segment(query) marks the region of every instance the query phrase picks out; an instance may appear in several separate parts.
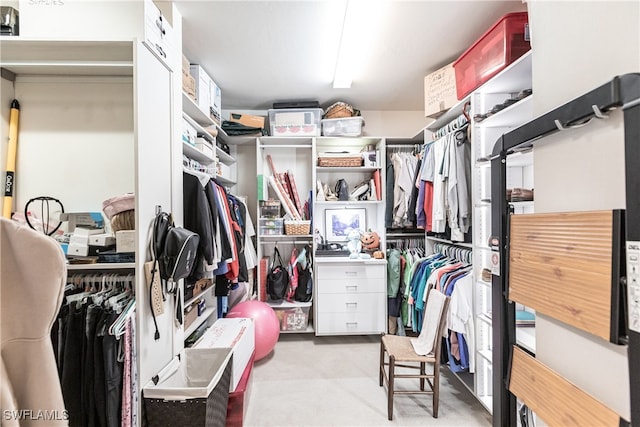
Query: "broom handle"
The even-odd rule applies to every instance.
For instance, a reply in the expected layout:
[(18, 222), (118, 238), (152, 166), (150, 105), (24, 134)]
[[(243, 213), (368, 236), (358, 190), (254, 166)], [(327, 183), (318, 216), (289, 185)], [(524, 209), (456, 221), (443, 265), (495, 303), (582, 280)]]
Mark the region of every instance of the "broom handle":
[(17, 150), (17, 146), (19, 111), (20, 106), (18, 102), (15, 98), (11, 104), (9, 130), (9, 136), (5, 178), (4, 196), (3, 205), (3, 217), (10, 219), (11, 217), (15, 177), (16, 160)]

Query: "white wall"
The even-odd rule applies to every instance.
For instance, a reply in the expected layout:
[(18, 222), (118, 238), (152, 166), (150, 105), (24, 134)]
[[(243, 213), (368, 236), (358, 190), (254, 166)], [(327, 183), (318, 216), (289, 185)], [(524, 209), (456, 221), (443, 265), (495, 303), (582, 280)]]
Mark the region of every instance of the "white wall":
[(116, 78), (23, 77), (19, 76), (16, 82), (16, 97), (21, 104), (14, 210), (22, 210), (30, 197), (49, 196), (57, 198), (63, 203), (66, 212), (102, 211), (102, 200), (134, 191), (133, 114), (132, 81), (130, 77)]
[[(640, 71), (640, 1), (558, 1), (530, 0), (528, 5), (534, 55), (533, 68), (534, 114), (540, 115), (612, 79), (615, 75)], [(559, 133), (547, 138), (535, 147), (535, 212), (606, 210), (625, 207), (623, 135), (622, 116), (620, 112), (613, 112), (609, 120), (595, 122), (583, 128)], [(613, 345), (544, 316), (539, 315), (536, 327), (536, 357), (544, 363), (628, 419), (630, 415), (629, 388), (626, 348)]]

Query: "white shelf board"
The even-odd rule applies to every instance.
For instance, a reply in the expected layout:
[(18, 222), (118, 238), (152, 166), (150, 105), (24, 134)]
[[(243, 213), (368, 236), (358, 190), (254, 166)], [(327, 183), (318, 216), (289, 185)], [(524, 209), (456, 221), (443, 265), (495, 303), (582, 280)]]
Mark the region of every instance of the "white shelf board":
[(215, 126), (215, 122), (203, 111), (200, 108), (187, 94), (183, 92), (182, 95), (182, 106), (183, 110), (191, 119), (197, 123), (202, 127), (211, 127)]
[(470, 243), (456, 242), (431, 236), (426, 236), (426, 239), (430, 241), (439, 242), (447, 244), (459, 246), (467, 248), (472, 248), (472, 244)]
[(524, 89), (530, 89), (532, 80), (532, 51), (530, 50), (473, 92), (482, 93), (480, 94), (501, 93), (514, 93), (519, 92)]
[(313, 236), (309, 234), (301, 235), (294, 235), (282, 234), (280, 235), (260, 235), (260, 239), (262, 240), (269, 241), (269, 243), (274, 243), (274, 241), (284, 239), (299, 239), (302, 241), (306, 239), (307, 240), (311, 241), (313, 238)]
[(208, 307), (201, 315), (197, 317), (191, 325), (185, 330), (184, 337), (185, 339), (190, 336), (193, 332), (213, 315), (216, 311), (216, 307)]
[(231, 165), (236, 163), (236, 159), (230, 155), (228, 154), (220, 148), (216, 146), (216, 154), (220, 162), (227, 165)]
[(283, 334), (291, 334), (310, 333), (314, 333), (314, 329), (312, 325), (309, 324), (305, 330), (301, 331), (288, 331), (290, 330), (285, 331), (281, 330), (280, 333)]
[(60, 40), (46, 40), (21, 37), (0, 37), (0, 62), (3, 68), (20, 75), (54, 75), (129, 76), (133, 75), (133, 45), (131, 41), (82, 41)]
[(485, 119), (477, 124), (478, 127), (492, 128), (499, 127), (513, 127), (520, 126), (521, 124), (530, 120), (533, 114), (533, 109), (532, 94), (516, 103), (513, 104)]
[(434, 121), (428, 125), (427, 125), (426, 129), (432, 132), (435, 132), (462, 114), (463, 108), (465, 103), (470, 100), (470, 94), (463, 99), (459, 101), (442, 115), (440, 116)]
[(231, 180), (225, 177), (216, 175), (215, 180), (219, 182), (218, 183), (232, 186), (236, 184), (236, 181)]
[(212, 286), (211, 286), (204, 291), (197, 295), (190, 298), (189, 300), (185, 301), (183, 307), (187, 307), (192, 304), (195, 300), (206, 297), (209, 292), (216, 287), (214, 286), (216, 285)]
[[(202, 135), (204, 139), (208, 140), (212, 145), (216, 146), (215, 141), (217, 138), (213, 136), (202, 126), (186, 112), (183, 112), (183, 118), (196, 130), (197, 134)], [(216, 151), (220, 151), (226, 155), (222, 150), (216, 147)], [(183, 92), (183, 104), (185, 95), (186, 96)], [(219, 130), (216, 126), (216, 129), (219, 135)], [(187, 96), (190, 101), (192, 99)]]
[(513, 205), (516, 207), (533, 207), (534, 205), (534, 201), (523, 201), (519, 202), (508, 202), (508, 203)]
[(295, 301), (291, 302), (284, 300), (280, 301), (266, 301), (267, 304), (274, 309), (283, 309), (301, 307), (312, 307), (312, 301), (306, 302), (299, 302)]
[(355, 263), (374, 264), (386, 264), (388, 260), (384, 259), (377, 259), (373, 258), (363, 259), (360, 258), (356, 259), (352, 259), (347, 256), (346, 257), (326, 256), (316, 256), (313, 260), (317, 263), (350, 263), (357, 264)]
[(492, 363), (492, 352), (489, 350), (480, 350), (476, 353), (478, 354), (485, 359), (490, 363)]
[(521, 167), (533, 165), (534, 158), (533, 157), (533, 151), (528, 151), (524, 152), (520, 152), (512, 154), (507, 156), (507, 160), (506, 167)]
[(316, 169), (316, 173), (331, 172), (372, 172), (377, 170), (381, 170), (381, 167), (363, 167), (365, 166), (357, 167), (324, 167), (318, 166)]
[(92, 270), (114, 270), (135, 269), (136, 263), (133, 262), (129, 263), (103, 263), (81, 264), (67, 264), (67, 271)]
[(492, 407), (493, 403), (493, 399), (492, 396), (479, 396), (477, 397), (480, 402), (485, 408), (489, 413), (492, 413), (493, 408)]
[(488, 315), (484, 314), (480, 314), (476, 317), (480, 320), (489, 325), (492, 325), (492, 320)]
[(267, 148), (271, 146), (302, 146), (312, 148), (312, 137), (287, 137), (267, 136), (259, 137), (259, 148)]
[(485, 280), (478, 279), (477, 282), (480, 285), (490, 288), (492, 287), (492, 283), (484, 281)]
[(199, 150), (195, 147), (190, 144), (183, 141), (183, 153), (188, 157), (201, 163), (205, 165), (215, 162), (215, 158), (206, 154)]
[(342, 206), (360, 205), (379, 204), (384, 203), (381, 201), (371, 201), (368, 200), (364, 201), (315, 201), (315, 205), (319, 206), (332, 207), (340, 208)]
[(256, 140), (257, 136), (230, 136), (218, 125), (211, 119), (209, 115), (200, 108), (190, 96), (189, 97), (184, 91), (182, 94), (182, 104), (183, 112), (199, 125), (199, 126), (203, 132), (209, 127), (215, 127), (217, 131), (217, 138), (219, 138), (223, 141), (231, 145), (240, 145), (252, 143)]
[(535, 326), (520, 326), (516, 328), (516, 342), (521, 346), (535, 354), (536, 348)]

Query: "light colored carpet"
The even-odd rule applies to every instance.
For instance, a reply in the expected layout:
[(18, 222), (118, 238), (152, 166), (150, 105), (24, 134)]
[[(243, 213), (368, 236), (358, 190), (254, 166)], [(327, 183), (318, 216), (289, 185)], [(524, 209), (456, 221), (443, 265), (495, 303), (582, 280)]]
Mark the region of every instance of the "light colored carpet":
[(254, 365), (247, 413), (244, 425), (249, 426), (391, 426), (491, 426), (491, 416), (475, 398), (445, 366), (441, 370), (439, 418), (433, 419), (431, 409), (431, 396), (417, 395), (396, 395), (394, 401), (394, 421), (387, 420), (387, 402), (386, 387), (380, 387), (378, 381), (379, 351), (379, 336), (316, 337), (310, 334), (281, 334), (278, 344), (271, 354)]

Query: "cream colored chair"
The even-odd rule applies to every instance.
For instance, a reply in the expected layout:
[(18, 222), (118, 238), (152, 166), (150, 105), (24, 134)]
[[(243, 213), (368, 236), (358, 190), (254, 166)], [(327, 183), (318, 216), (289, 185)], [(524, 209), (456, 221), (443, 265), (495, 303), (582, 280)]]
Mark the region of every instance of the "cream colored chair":
[[(383, 334), (381, 339), (380, 354), (379, 383), (382, 388), (386, 381), (388, 397), (388, 419), (393, 420), (393, 400), (395, 394), (433, 394), (433, 418), (438, 417), (440, 355), (442, 339), (444, 333), (447, 313), (450, 298), (435, 289), (428, 289), (427, 299), (423, 324), (419, 337), (412, 337), (389, 335)], [(405, 379), (408, 378), (419, 379), (419, 389), (399, 390), (395, 388), (396, 379)], [(397, 373), (395, 368), (406, 368), (420, 371), (417, 373)], [(426, 372), (426, 364), (434, 365), (431, 373)], [(425, 390), (425, 379), (429, 386), (429, 390)]]

